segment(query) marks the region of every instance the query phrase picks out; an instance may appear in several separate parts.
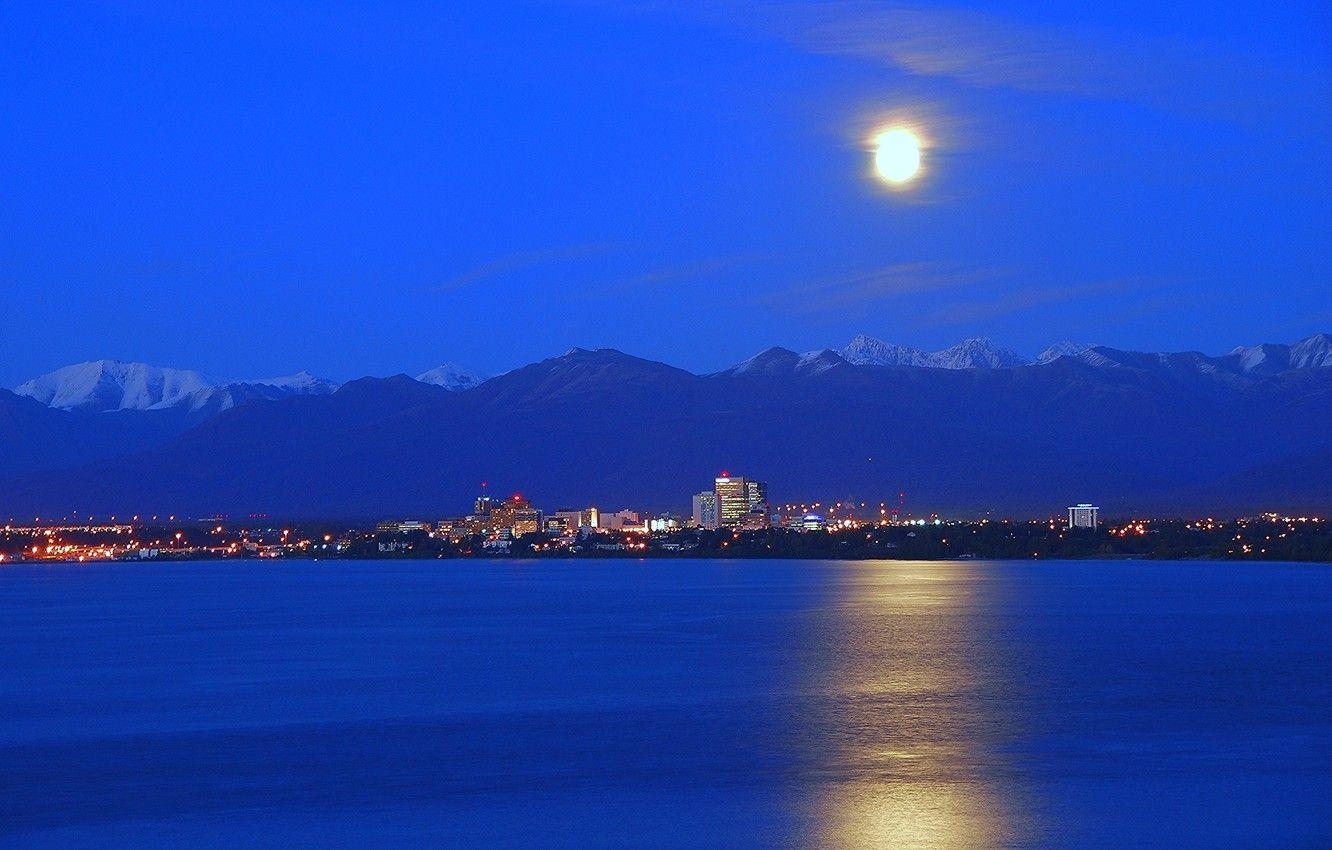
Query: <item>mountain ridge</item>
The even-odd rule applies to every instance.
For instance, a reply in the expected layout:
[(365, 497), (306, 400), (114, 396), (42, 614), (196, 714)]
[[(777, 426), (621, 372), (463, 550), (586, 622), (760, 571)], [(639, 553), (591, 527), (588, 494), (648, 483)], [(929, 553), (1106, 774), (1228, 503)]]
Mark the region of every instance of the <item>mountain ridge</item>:
[[(1124, 513), (1149, 504), (1169, 510), (1274, 509), (1319, 496), (1308, 481), (1332, 472), (1306, 466), (1332, 456), (1332, 369), (1302, 367), (1265, 375), (1228, 360), (1188, 352), (1158, 356), (1097, 347), (1034, 366), (951, 369), (856, 365), (830, 349), (804, 354), (774, 347), (729, 370), (701, 375), (611, 349), (577, 350), (511, 371), (463, 392), (452, 392), (402, 376), (353, 380), (332, 393), (243, 403), (153, 445), (128, 446), (122, 454), (44, 471), (23, 468), (0, 486), (0, 513), (151, 512), (358, 516), (461, 512), (482, 480), (524, 491), (541, 503), (653, 506), (678, 510), (723, 467), (769, 480), (776, 498), (860, 495), (870, 499), (904, 491), (933, 510), (1047, 512), (1087, 499)], [(10, 394), (33, 425), (15, 439), (37, 439), (53, 418), (82, 427), (107, 417), (48, 408)], [(148, 420), (167, 411), (142, 411)], [(1243, 492), (1225, 485), (1244, 480)]]
[[(1033, 358), (1025, 358), (985, 337), (973, 337), (936, 352), (891, 344), (861, 333), (841, 349), (819, 349), (801, 354), (779, 346), (770, 347), (748, 359), (708, 374), (735, 374), (773, 366), (779, 361), (802, 362), (806, 368), (830, 368), (842, 363), (857, 366), (902, 366), (953, 370), (1013, 368), (1046, 364), (1065, 357), (1108, 368), (1119, 367), (1131, 360), (1140, 364), (1153, 360), (1162, 365), (1192, 357), (1200, 366), (1243, 375), (1270, 375), (1293, 369), (1332, 367), (1332, 335), (1321, 332), (1291, 344), (1266, 343), (1236, 347), (1224, 355), (1212, 356), (1197, 352), (1142, 352), (1071, 341), (1056, 342)], [(24, 382), (12, 391), (55, 408), (67, 410), (162, 410), (182, 407), (191, 411), (216, 413), (252, 399), (272, 400), (289, 395), (333, 393), (341, 384), (301, 371), (289, 376), (253, 379), (222, 379), (197, 370), (153, 366), (145, 363), (103, 359), (64, 366)], [(416, 375), (415, 380), (456, 392), (471, 391), (490, 380), (490, 376), (456, 363), (448, 362)], [(575, 348), (566, 354), (608, 350)]]
[(913, 366), (927, 368), (960, 369), (975, 368), (1005, 368), (1030, 364), (1027, 360), (1010, 350), (999, 346), (987, 337), (972, 337), (948, 348), (933, 352), (884, 342), (861, 333), (838, 353), (852, 365), (891, 366)]
[(303, 371), (293, 375), (274, 378), (246, 380), (220, 379), (198, 371), (108, 359), (103, 359), (66, 366), (24, 382), (14, 392), (61, 410), (89, 410), (101, 412), (128, 410), (158, 410), (181, 408), (194, 412), (209, 410), (219, 412), (251, 398), (275, 399), (289, 395), (331, 393), (338, 385)]

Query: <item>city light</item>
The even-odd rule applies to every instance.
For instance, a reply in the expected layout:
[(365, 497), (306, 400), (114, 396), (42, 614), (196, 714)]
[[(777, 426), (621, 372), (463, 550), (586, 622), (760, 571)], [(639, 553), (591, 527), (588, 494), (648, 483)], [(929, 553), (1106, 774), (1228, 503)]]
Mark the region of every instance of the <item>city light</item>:
[(407, 518), (380, 521), (372, 527), (274, 524), (263, 514), (233, 525), (216, 519), (116, 522), (95, 519), (18, 523), (11, 519), (0, 530), (0, 562), (6, 567), (26, 562), (65, 562), (85, 564), (108, 561), (313, 558), (655, 556), (724, 554), (729, 557), (820, 554), (840, 558), (928, 559), (1101, 557), (1117, 554), (1146, 557), (1332, 559), (1332, 531), (1321, 516), (1268, 513), (1237, 519), (1204, 518), (1176, 520), (1141, 517), (1101, 522), (1098, 508), (1086, 503), (1069, 508), (1069, 517), (1053, 515), (1038, 519), (950, 518), (931, 512), (919, 517), (906, 512), (904, 493), (895, 500), (900, 509), (889, 509), (890, 500), (870, 498), (768, 500), (768, 482), (729, 474), (714, 479), (712, 488), (692, 495), (692, 514), (592, 506), (542, 510), (517, 492), (499, 502), (483, 494), (475, 499), (472, 514), (437, 519)]

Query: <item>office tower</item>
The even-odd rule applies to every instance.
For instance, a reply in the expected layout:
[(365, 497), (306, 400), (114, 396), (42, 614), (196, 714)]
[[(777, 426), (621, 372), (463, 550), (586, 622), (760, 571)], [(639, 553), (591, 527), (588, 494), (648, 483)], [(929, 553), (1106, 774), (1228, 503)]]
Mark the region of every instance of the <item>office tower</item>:
[(718, 522), (720, 526), (733, 528), (739, 526), (743, 518), (750, 513), (767, 513), (768, 488), (766, 482), (740, 477), (725, 475), (715, 479), (715, 487), (714, 491), (717, 501)]
[(495, 504), (490, 511), (488, 525), (495, 531), (507, 530), (515, 537), (536, 532), (541, 529), (542, 519), (541, 512), (533, 507), (528, 501), (516, 493), (512, 498)]
[(746, 495), (750, 512), (768, 513), (768, 487), (767, 482), (752, 480), (746, 480)]
[(716, 498), (718, 520), (719, 526), (731, 528), (736, 527), (740, 521), (750, 510), (747, 492), (746, 479), (739, 477), (723, 476), (715, 479), (714, 493)]
[(1070, 528), (1079, 528), (1096, 529), (1099, 524), (1099, 508), (1088, 503), (1082, 503), (1068, 508)]
[(696, 527), (706, 529), (715, 529), (719, 527), (718, 499), (716, 493), (712, 491), (706, 491), (693, 496), (693, 522)]

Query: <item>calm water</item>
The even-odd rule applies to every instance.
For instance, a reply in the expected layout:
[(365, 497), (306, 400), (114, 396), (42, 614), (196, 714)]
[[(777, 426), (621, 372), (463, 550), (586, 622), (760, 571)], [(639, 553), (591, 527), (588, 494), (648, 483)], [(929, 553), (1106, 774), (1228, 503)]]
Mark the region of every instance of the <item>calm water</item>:
[(1328, 566), (1120, 562), (956, 563), (696, 561), (498, 562), (473, 561), (8, 567), (0, 571), (0, 845), (75, 847), (627, 846), (631, 847), (1332, 846), (1332, 570)]

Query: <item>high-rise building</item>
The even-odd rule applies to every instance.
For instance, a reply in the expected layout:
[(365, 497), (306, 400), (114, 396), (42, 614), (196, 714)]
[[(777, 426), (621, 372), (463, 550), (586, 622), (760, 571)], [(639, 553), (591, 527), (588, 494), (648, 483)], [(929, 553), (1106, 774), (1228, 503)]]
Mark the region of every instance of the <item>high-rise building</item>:
[(767, 482), (747, 480), (746, 491), (750, 512), (760, 512), (766, 514), (768, 510), (768, 487)]
[(1070, 528), (1079, 528), (1096, 529), (1099, 524), (1099, 508), (1088, 503), (1082, 503), (1068, 508)]
[(756, 512), (767, 514), (767, 483), (746, 478), (724, 475), (715, 479), (715, 489), (719, 526), (733, 528), (739, 526), (746, 515)]
[(516, 494), (512, 498), (495, 504), (490, 511), (488, 524), (492, 530), (499, 531), (507, 530), (515, 537), (536, 532), (541, 529), (542, 521), (541, 512), (532, 507), (530, 503), (520, 495)]
[(719, 527), (718, 499), (715, 491), (706, 491), (693, 496), (693, 522), (696, 527), (706, 529), (715, 529)]
[(746, 480), (741, 477), (722, 476), (715, 479), (714, 490), (717, 502), (718, 522), (721, 527), (735, 527), (749, 511), (749, 504), (746, 491)]

